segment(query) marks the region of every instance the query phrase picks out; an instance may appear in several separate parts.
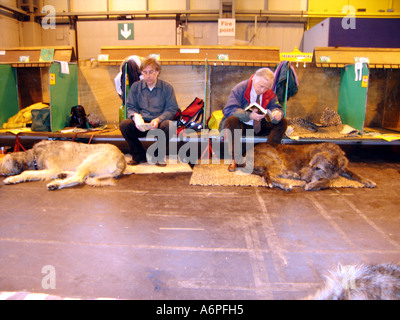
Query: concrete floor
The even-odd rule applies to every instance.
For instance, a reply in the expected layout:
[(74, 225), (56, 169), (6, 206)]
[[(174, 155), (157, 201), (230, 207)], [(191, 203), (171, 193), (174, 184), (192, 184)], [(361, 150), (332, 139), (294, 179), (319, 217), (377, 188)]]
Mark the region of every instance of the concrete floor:
[[(129, 299), (301, 299), (314, 292), (322, 283), (324, 274), (338, 264), (400, 262), (400, 163), (389, 160), (373, 160), (357, 157), (351, 158), (351, 169), (377, 182), (377, 189), (339, 189), (311, 192), (296, 189), (291, 192), (251, 187), (211, 187), (189, 186), (190, 174), (135, 175), (121, 178), (116, 187), (93, 188), (88, 186), (78, 187), (51, 192), (45, 189), (46, 182), (34, 182), (5, 187), (0, 180), (0, 291), (24, 291), (87, 299), (103, 297)], [(46, 266), (53, 266), (55, 273), (55, 290), (42, 285), (48, 273), (41, 271)]]

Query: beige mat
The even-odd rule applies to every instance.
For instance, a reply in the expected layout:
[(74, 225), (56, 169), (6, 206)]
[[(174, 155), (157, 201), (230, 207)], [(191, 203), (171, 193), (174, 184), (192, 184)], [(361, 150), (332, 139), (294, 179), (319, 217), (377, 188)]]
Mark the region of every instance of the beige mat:
[(158, 166), (147, 163), (143, 163), (135, 166), (130, 166), (130, 172), (134, 173), (135, 174), (142, 174), (163, 173), (181, 173), (192, 172), (192, 169), (189, 164), (179, 163), (180, 162), (176, 163), (178, 161), (173, 161), (167, 160), (167, 166), (163, 167)]
[(324, 127), (320, 127), (317, 132), (313, 132), (304, 128), (297, 126), (293, 126), (293, 130), (294, 129), (289, 138), (292, 138), (297, 137), (305, 139), (309, 138), (316, 139), (340, 139), (351, 136), (341, 133), (341, 132), (344, 126), (342, 125), (337, 125), (339, 126)]
[[(228, 172), (228, 164), (209, 164), (205, 165), (197, 165), (194, 167), (190, 182), (191, 185), (210, 186), (266, 186), (266, 184), (260, 176), (244, 173), (240, 168), (234, 173)], [(356, 181), (350, 180), (343, 177), (340, 177), (331, 181), (331, 188), (363, 188), (364, 185)], [(304, 181), (291, 179), (281, 179), (284, 181), (290, 181), (293, 187), (303, 187), (305, 183)]]

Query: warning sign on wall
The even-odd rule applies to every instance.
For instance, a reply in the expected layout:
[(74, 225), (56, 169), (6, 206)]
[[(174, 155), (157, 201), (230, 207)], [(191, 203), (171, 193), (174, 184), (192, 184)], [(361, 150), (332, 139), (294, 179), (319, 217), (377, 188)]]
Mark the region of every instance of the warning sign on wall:
[(235, 32), (236, 20), (234, 19), (218, 19), (218, 36), (235, 36)]

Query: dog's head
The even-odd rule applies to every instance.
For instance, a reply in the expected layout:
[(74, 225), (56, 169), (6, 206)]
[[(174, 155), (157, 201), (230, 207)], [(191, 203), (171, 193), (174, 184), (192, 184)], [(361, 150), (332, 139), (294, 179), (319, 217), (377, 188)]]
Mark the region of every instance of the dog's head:
[(347, 165), (348, 161), (344, 154), (332, 154), (328, 152), (321, 152), (314, 155), (311, 160), (308, 167), (301, 171), (301, 178), (307, 182), (315, 181), (323, 179), (331, 180), (339, 176)]
[(86, 114), (85, 110), (83, 106), (78, 105), (71, 108), (71, 117), (70, 126), (77, 126), (80, 128), (86, 128)]
[(0, 163), (0, 174), (4, 176), (10, 176), (20, 174), (24, 169), (23, 163), (19, 160), (18, 156), (18, 152), (16, 153), (11, 153), (6, 155)]

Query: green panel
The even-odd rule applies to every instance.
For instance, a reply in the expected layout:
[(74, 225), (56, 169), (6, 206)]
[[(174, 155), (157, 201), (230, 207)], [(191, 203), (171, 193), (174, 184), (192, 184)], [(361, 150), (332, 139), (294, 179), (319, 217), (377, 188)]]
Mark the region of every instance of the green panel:
[[(339, 93), (338, 108), (338, 112), (343, 123), (348, 125), (358, 130), (362, 133), (364, 128), (366, 110), (367, 100), (368, 82), (363, 82), (362, 78), (361, 76), (361, 81), (356, 81), (355, 65), (349, 65), (342, 69)], [(369, 76), (369, 71), (367, 65), (363, 63), (362, 76)]]
[(0, 129), (3, 123), (7, 122), (9, 118), (13, 116), (19, 112), (19, 105), (17, 87), (17, 81), (16, 70), (9, 65), (0, 65)]
[(72, 107), (78, 105), (78, 70), (76, 64), (69, 64), (69, 74), (61, 74), (61, 64), (56, 62), (51, 65), (49, 72), (50, 74), (50, 95), (51, 117), (51, 127), (53, 132), (55, 132), (63, 129), (69, 125), (70, 113)]

